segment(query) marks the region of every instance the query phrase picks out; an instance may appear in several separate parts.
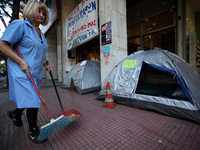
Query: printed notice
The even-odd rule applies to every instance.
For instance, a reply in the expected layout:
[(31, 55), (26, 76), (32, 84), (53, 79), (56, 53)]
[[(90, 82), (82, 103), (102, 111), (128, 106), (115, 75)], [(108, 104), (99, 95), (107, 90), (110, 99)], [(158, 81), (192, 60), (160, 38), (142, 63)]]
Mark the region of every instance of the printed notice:
[(123, 67), (128, 68), (135, 68), (135, 66), (137, 62), (137, 60), (125, 60), (124, 65), (123, 63)]
[(105, 45), (112, 43), (111, 42), (112, 36), (111, 31), (112, 33), (111, 25), (111, 21), (110, 21), (105, 24), (101, 26), (101, 30), (102, 42), (102, 46)]

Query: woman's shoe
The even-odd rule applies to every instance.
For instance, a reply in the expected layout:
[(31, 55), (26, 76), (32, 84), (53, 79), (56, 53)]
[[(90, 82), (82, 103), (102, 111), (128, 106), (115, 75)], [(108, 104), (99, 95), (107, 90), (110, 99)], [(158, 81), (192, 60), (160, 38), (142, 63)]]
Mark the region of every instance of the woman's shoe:
[(38, 139), (40, 132), (38, 128), (36, 127), (30, 130), (29, 131), (28, 135), (29, 141), (30, 139), (33, 143), (38, 144), (40, 144), (45, 142), (49, 140), (48, 139), (40, 140), (38, 140)]
[(21, 115), (14, 114), (16, 113), (13, 111), (9, 111), (8, 114), (9, 118), (13, 119), (12, 120), (14, 125), (18, 127), (22, 126), (23, 124), (21, 119)]

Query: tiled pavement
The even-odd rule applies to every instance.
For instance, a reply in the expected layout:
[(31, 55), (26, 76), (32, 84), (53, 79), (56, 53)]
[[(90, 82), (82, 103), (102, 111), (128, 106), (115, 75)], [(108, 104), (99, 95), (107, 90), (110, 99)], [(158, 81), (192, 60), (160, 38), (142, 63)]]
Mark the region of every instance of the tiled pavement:
[[(18, 127), (14, 126), (11, 120), (6, 115), (8, 111), (15, 108), (15, 104), (7, 99), (9, 99), (7, 90), (0, 91), (0, 149), (3, 150), (60, 150), (101, 150), (146, 150), (196, 150), (200, 149), (200, 124), (170, 117), (150, 111), (133, 108), (127, 106), (119, 105), (119, 104), (113, 109), (105, 108), (101, 106), (104, 105), (104, 101), (96, 100), (96, 93), (93, 93), (82, 95), (76, 92), (70, 92), (66, 89), (59, 88), (61, 84), (57, 82), (59, 94), (65, 109), (66, 110), (73, 108), (78, 110), (84, 115), (63, 129), (59, 131), (49, 138), (48, 142), (40, 145), (37, 145), (30, 142), (27, 137), (28, 127), (25, 112), (22, 118), (23, 123), (23, 127)], [(54, 89), (50, 80), (43, 79), (40, 91), (54, 119), (61, 111)], [(39, 111), (38, 124), (43, 125), (49, 122), (48, 116), (42, 106)]]

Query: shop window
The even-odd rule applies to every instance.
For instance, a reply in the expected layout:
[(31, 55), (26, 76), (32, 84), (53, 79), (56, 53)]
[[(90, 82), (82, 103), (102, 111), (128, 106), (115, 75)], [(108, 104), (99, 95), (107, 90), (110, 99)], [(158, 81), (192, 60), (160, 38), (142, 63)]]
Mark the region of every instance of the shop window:
[(128, 50), (128, 55), (129, 55), (141, 49), (142, 49), (141, 44), (141, 39), (139, 36), (138, 38), (134, 38), (128, 41), (128, 48), (129, 52)]
[(173, 9), (169, 10), (171, 11), (167, 11), (163, 13), (162, 13), (150, 18), (146, 19), (145, 18), (144, 25), (144, 33), (147, 33), (151, 31), (158, 30), (158, 29), (166, 27), (174, 24), (174, 16)]
[(171, 9), (147, 19), (127, 27), (128, 45), (128, 54), (130, 54), (141, 49), (146, 50), (152, 49), (156, 47), (157, 47), (168, 50), (174, 53), (175, 53), (175, 38), (176, 30), (175, 13), (174, 9)]
[(78, 63), (84, 60), (100, 60), (100, 47), (99, 38), (97, 37), (76, 48), (76, 62)]
[(155, 47), (158, 47), (163, 49), (168, 50), (171, 52), (175, 53), (175, 29), (173, 28), (171, 29), (164, 30), (157, 32), (153, 32), (155, 33), (149, 34), (144, 36), (144, 48), (145, 50), (152, 49)]
[(132, 25), (127, 28), (127, 33), (128, 37), (133, 37), (141, 35), (140, 34), (140, 23), (137, 23)]
[(68, 58), (71, 59), (75, 59), (75, 54), (74, 50), (68, 50)]

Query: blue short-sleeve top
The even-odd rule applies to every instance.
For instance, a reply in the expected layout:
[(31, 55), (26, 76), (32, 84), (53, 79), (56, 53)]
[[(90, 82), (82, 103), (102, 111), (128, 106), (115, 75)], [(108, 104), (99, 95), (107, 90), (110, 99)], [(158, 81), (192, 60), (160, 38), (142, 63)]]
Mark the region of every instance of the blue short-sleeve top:
[[(46, 39), (43, 33), (41, 32), (42, 41), (40, 39), (31, 23), (27, 20), (13, 20), (9, 25), (3, 34), (1, 38), (1, 40), (10, 43), (10, 44), (16, 54), (16, 49), (15, 51), (14, 46), (15, 44), (18, 48), (24, 60), (28, 63), (30, 70), (30, 72), (38, 88), (42, 77), (42, 73), (43, 63), (48, 47)], [(9, 81), (10, 99), (15, 101), (17, 105), (18, 108), (37, 107), (41, 106), (40, 105), (40, 101), (26, 73), (22, 71), (19, 65), (19, 64), (8, 58), (7, 65), (8, 75)], [(26, 99), (31, 99), (29, 100)]]

